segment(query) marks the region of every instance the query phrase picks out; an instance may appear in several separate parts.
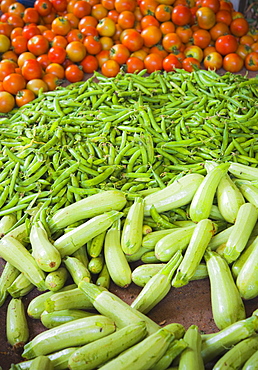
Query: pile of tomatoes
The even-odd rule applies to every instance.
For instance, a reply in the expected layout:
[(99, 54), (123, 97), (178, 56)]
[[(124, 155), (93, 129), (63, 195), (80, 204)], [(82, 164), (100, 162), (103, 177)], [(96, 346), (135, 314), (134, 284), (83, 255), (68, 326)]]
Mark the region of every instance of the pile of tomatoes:
[(36, 0), (33, 7), (27, 8), (14, 0), (1, 0), (0, 5), (1, 9), (0, 24), (0, 113), (9, 112), (15, 105), (19, 107), (34, 99), (40, 91), (54, 90), (63, 81), (75, 82), (83, 80), (86, 75), (99, 69), (104, 76), (113, 77), (122, 69), (130, 73), (146, 69), (148, 73), (158, 70), (172, 71), (176, 68), (183, 68), (190, 72), (195, 68), (218, 69), (223, 68), (227, 71), (238, 72), (244, 67), (249, 70), (258, 71), (258, 30), (249, 30), (249, 25), (243, 14), (234, 10), (231, 2), (226, 0)]

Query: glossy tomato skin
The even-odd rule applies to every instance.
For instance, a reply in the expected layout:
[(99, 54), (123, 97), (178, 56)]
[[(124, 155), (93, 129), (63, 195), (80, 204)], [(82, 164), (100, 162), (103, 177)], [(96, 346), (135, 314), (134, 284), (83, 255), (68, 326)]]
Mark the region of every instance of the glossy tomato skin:
[(41, 79), (33, 79), (27, 82), (26, 89), (28, 89), (33, 92), (37, 97), (40, 91), (46, 92), (48, 91), (48, 87), (46, 83)]
[(128, 58), (126, 62), (127, 70), (128, 73), (133, 73), (138, 72), (144, 69), (144, 62), (140, 59), (136, 57), (132, 56), (133, 57)]
[(20, 107), (26, 104), (35, 99), (36, 96), (35, 95), (31, 90), (27, 89), (23, 89), (19, 91), (18, 91), (15, 97), (15, 101), (17, 106)]
[(215, 24), (216, 22), (216, 18), (215, 14), (212, 9), (211, 9), (208, 7), (202, 7), (198, 9), (196, 13), (197, 21), (200, 28), (208, 30), (212, 28)]
[(122, 44), (126, 46), (129, 50), (129, 51), (134, 52), (141, 49), (143, 45), (144, 41), (140, 33), (133, 29), (127, 29), (123, 31), (122, 32), (120, 38)]
[(3, 79), (3, 89), (11, 94), (16, 95), (19, 90), (24, 89), (26, 85), (26, 81), (24, 77), (20, 74), (18, 73), (11, 73)]
[(65, 50), (67, 56), (69, 60), (76, 63), (81, 62), (85, 57), (87, 53), (86, 48), (83, 43), (82, 43), (79, 41), (72, 41), (72, 42), (68, 44)]
[(144, 60), (144, 64), (146, 69), (147, 69), (147, 73), (151, 73), (158, 70), (162, 70), (163, 68), (163, 57), (160, 56), (160, 55), (153, 53), (149, 53)]
[(4, 81), (2, 80), (7, 76), (12, 73), (15, 73), (15, 69), (17, 65), (12, 61), (5, 59), (7, 60), (2, 60), (0, 63), (0, 81)]
[(119, 65), (125, 64), (127, 60), (130, 56), (130, 52), (127, 47), (122, 44), (114, 44), (110, 50), (110, 58), (111, 60), (115, 60)]
[(96, 56), (91, 55), (87, 55), (80, 63), (80, 64), (82, 67), (84, 73), (90, 74), (97, 70), (99, 66), (98, 60), (97, 60)]
[(238, 43), (236, 38), (232, 35), (229, 34), (229, 35), (220, 36), (216, 41), (215, 43), (215, 47), (218, 52), (222, 55), (226, 55), (231, 53), (235, 53), (238, 47)]
[(219, 22), (215, 24), (209, 31), (212, 40), (215, 41), (219, 38), (218, 37), (231, 33), (230, 32), (228, 25), (224, 23), (220, 22)]
[(110, 60), (110, 59), (103, 63), (103, 64), (101, 68), (101, 72), (104, 76), (109, 77), (114, 77), (118, 74), (120, 70), (120, 65), (114, 60)]
[(254, 51), (247, 55), (247, 56), (244, 61), (246, 69), (250, 70), (251, 71), (258, 71), (258, 52), (257, 52)]
[(217, 70), (221, 68), (223, 64), (223, 57), (218, 52), (214, 51), (215, 52), (212, 52), (206, 56), (205, 57), (203, 61), (204, 66), (206, 69)]
[(43, 71), (41, 66), (39, 62), (35, 59), (30, 59), (26, 61), (25, 61), (22, 67), (22, 74), (25, 78), (28, 81), (32, 79), (38, 79), (42, 78), (43, 74)]
[(194, 45), (198, 46), (203, 49), (205, 49), (210, 44), (211, 40), (211, 36), (209, 32), (209, 31), (203, 29), (199, 29), (193, 33), (193, 41)]
[(15, 99), (12, 94), (6, 91), (0, 91), (0, 113), (7, 113), (11, 111), (14, 108), (15, 104)]
[(180, 69), (182, 68), (182, 64), (176, 56), (172, 54), (169, 54), (168, 56), (164, 58), (163, 63), (163, 69), (168, 72), (175, 71), (176, 68)]
[(233, 20), (232, 21), (230, 25), (230, 30), (233, 35), (237, 37), (241, 37), (245, 35), (246, 35), (249, 30), (249, 25), (246, 19), (242, 18), (237, 18)]
[(227, 71), (231, 72), (232, 73), (236, 73), (240, 71), (243, 67), (244, 65), (244, 61), (238, 54), (234, 53), (230, 53), (225, 56), (223, 60), (223, 68)]
[(38, 12), (41, 16), (46, 16), (51, 13), (52, 7), (52, 5), (50, 1), (48, 0), (36, 0), (34, 4), (34, 7)]
[(186, 71), (191, 72), (195, 71), (196, 69), (200, 69), (201, 67), (200, 62), (196, 59), (192, 57), (186, 57), (182, 62), (182, 66)]
[(29, 39), (28, 42), (27, 47), (28, 45), (28, 50), (34, 54), (35, 56), (39, 56), (40, 55), (48, 52), (49, 48), (49, 43), (47, 39), (42, 35), (36, 35)]
[(84, 76), (84, 72), (83, 72), (82, 68), (75, 64), (71, 64), (73, 65), (69, 65), (65, 70), (65, 77), (68, 81), (72, 83), (82, 81)]
[(179, 5), (175, 6), (172, 12), (172, 21), (175, 25), (179, 26), (183, 26), (190, 23), (191, 22), (192, 14), (189, 7), (182, 5)]
[(151, 47), (159, 43), (162, 38), (162, 34), (161, 29), (155, 26), (150, 26), (148, 27), (147, 27), (142, 31), (141, 36), (143, 38), (144, 44), (147, 47)]

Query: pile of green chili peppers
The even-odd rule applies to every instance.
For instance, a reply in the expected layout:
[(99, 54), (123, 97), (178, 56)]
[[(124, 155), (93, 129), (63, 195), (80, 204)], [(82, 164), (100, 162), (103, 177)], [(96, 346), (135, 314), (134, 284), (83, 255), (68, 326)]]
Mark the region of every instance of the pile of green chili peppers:
[(146, 71), (142, 71), (138, 74), (126, 74), (122, 72), (113, 78), (107, 78), (97, 72), (86, 81), (73, 84), (46, 93), (42, 93), (33, 101), (0, 119), (0, 213), (0, 217), (16, 211), (20, 223), (36, 205), (42, 215), (51, 205), (51, 213), (84, 197), (104, 190), (116, 188), (126, 192), (131, 199), (141, 194), (145, 195), (160, 188), (164, 188), (182, 175), (193, 172), (202, 174), (206, 172), (203, 165), (207, 159), (219, 162), (233, 161), (256, 167), (258, 163), (258, 78), (249, 79), (244, 76), (227, 73), (221, 76), (212, 71), (201, 70), (190, 73), (183, 70), (168, 73), (158, 71), (146, 76)]

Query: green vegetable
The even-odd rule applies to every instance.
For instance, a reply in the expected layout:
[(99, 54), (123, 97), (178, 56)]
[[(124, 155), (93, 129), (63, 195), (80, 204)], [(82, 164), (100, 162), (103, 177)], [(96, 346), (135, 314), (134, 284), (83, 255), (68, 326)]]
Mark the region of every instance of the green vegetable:
[(54, 366), (50, 359), (46, 356), (39, 356), (32, 360), (32, 361), (30, 365), (30, 370), (39, 370), (37, 369), (46, 370), (53, 370), (54, 368)]
[(27, 320), (25, 313), (24, 305), (21, 299), (12, 298), (9, 303), (7, 308), (6, 325), (6, 335), (8, 343), (12, 346), (16, 348), (21, 347), (28, 341), (29, 337), (29, 330)]
[(179, 365), (178, 369), (181, 370), (188, 370), (193, 369), (198, 370), (196, 369), (204, 370), (204, 365), (203, 360), (201, 354), (201, 348), (202, 342), (201, 335), (197, 326), (195, 325), (191, 325), (187, 330), (183, 338), (186, 343), (187, 343), (188, 347), (181, 353), (179, 361)]
[(63, 288), (68, 278), (68, 273), (67, 268), (61, 266), (58, 269), (47, 274), (45, 281), (46, 288), (54, 292), (56, 292)]
[(83, 310), (63, 309), (65, 310), (55, 311), (51, 312), (43, 311), (40, 317), (40, 319), (43, 325), (48, 329), (56, 327), (64, 323), (70, 322), (70, 321), (82, 318), (85, 317), (92, 316), (95, 314)]

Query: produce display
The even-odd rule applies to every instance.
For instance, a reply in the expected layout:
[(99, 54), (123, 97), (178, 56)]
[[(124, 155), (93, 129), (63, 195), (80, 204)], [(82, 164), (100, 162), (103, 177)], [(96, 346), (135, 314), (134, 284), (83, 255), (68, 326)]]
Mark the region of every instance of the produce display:
[[(192, 368), (222, 369), (225, 363), (239, 363), (239, 368), (256, 362), (258, 347), (258, 324), (257, 309), (247, 316), (244, 301), (257, 299), (258, 203), (257, 110), (258, 80), (228, 72), (221, 76), (214, 71), (199, 70), (190, 72), (178, 68), (175, 72), (156, 71), (146, 76), (146, 70), (134, 74), (122, 72), (111, 78), (94, 71), (92, 78), (46, 92), (40, 92), (37, 98), (0, 118), (1, 160), (0, 256), (5, 262), (0, 279), (0, 303), (7, 305), (6, 322), (6, 339), (10, 347), (22, 349), (20, 359), (11, 369), (49, 368), (62, 369), (126, 368), (147, 369)], [(195, 324), (186, 327), (178, 323), (157, 323), (148, 316), (150, 311), (174, 289), (178, 289), (194, 281), (209, 278), (212, 314), (218, 332), (203, 334)], [(111, 282), (124, 290), (134, 283), (142, 289), (130, 305), (109, 290)], [(36, 335), (30, 335), (29, 320), (39, 320), (46, 329)], [(24, 300), (33, 289), (38, 292), (25, 309)]]
[(40, 91), (52, 91), (60, 84), (67, 81), (71, 83), (80, 81), (98, 69), (105, 76), (114, 78), (121, 70), (131, 73), (144, 70), (151, 73), (157, 70), (173, 71), (177, 68), (190, 71), (200, 68), (236, 72), (243, 70), (258, 71), (258, 32), (240, 11), (235, 11), (231, 2), (222, 0), (76, 0), (36, 0), (33, 7), (26, 7), (21, 3), (14, 0), (1, 0), (0, 7), (2, 14), (0, 18), (0, 112), (5, 113), (11, 111), (15, 106), (21, 106), (34, 99)]

